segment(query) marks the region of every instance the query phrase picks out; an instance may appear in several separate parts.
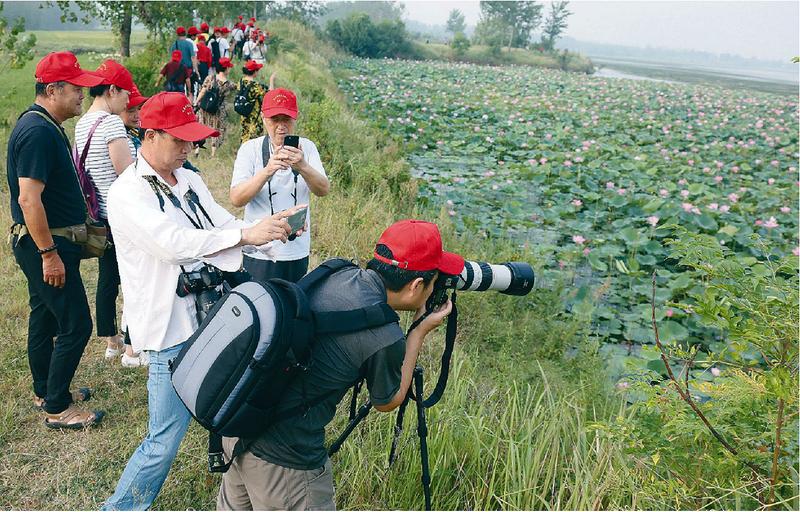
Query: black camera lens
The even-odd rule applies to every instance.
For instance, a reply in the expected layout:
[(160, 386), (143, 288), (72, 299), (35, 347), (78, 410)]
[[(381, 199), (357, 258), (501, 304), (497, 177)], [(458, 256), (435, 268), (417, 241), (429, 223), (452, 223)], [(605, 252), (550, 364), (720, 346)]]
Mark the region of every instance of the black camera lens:
[(522, 296), (527, 295), (533, 288), (535, 277), (533, 269), (529, 264), (520, 262), (507, 262), (502, 265), (506, 267), (511, 271), (511, 278), (510, 283), (507, 289), (500, 292), (507, 295)]

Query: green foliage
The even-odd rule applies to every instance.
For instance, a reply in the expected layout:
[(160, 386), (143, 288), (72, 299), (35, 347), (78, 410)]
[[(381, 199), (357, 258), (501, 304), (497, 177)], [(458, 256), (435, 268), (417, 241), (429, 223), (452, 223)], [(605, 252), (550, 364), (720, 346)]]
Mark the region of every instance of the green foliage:
[(393, 57), (410, 57), (413, 53), (413, 49), (405, 29), (405, 24), (400, 20), (385, 20), (375, 24), (366, 13), (355, 13), (343, 20), (337, 20), (329, 21), (326, 27), (326, 32), (329, 38), (347, 52), (357, 56), (374, 58)]
[(133, 76), (135, 82), (143, 95), (150, 96), (162, 90), (155, 85), (160, 71), (169, 58), (165, 46), (155, 41), (150, 40), (146, 45), (143, 50), (129, 58), (124, 60), (124, 64)]
[(321, 15), (325, 12), (326, 8), (322, 2), (318, 1), (304, 0), (298, 1), (266, 1), (266, 14), (269, 19), (283, 18), (292, 21), (308, 26), (312, 26)]
[(459, 33), (463, 34), (466, 29), (465, 17), (461, 11), (457, 9), (454, 9), (450, 11), (448, 19), (446, 23), (446, 27), (448, 32), (452, 33), (454, 36)]
[(493, 17), (491, 18), (481, 18), (476, 27), (474, 37), (475, 41), (487, 47), (488, 53), (495, 57), (499, 56), (501, 50), (506, 40), (504, 34), (507, 28), (505, 24), (500, 18)]
[(567, 25), (567, 18), (572, 14), (568, 9), (569, 2), (566, 0), (561, 0), (552, 3), (543, 27), (541, 41), (542, 47), (546, 50), (551, 52), (554, 48), (557, 40), (563, 32)]
[(35, 35), (29, 34), (25, 35), (25, 19), (21, 17), (16, 18), (10, 26), (8, 21), (2, 14), (4, 4), (0, 1), (0, 72), (4, 72), (8, 69), (19, 69), (25, 66), (25, 64), (33, 59), (36, 40)]
[(488, 41), (494, 41), (495, 36), (499, 38), (502, 46), (521, 48), (527, 47), (530, 41), (531, 33), (540, 25), (542, 6), (535, 1), (527, 0), (511, 1), (488, 1), (482, 0), (480, 4), (481, 12), (481, 19), (475, 32), (479, 29), (486, 44), (491, 47), (496, 46)]
[(327, 2), (325, 5), (326, 9), (324, 13), (320, 16), (318, 21), (322, 26), (326, 25), (328, 21), (344, 19), (355, 13), (364, 13), (368, 14), (372, 21), (376, 23), (386, 20), (401, 20), (403, 16), (405, 8), (405, 4), (390, 0), (384, 1), (361, 0), (357, 1), (341, 1)]
[(453, 40), (452, 38), (450, 45), (453, 51), (453, 54), (458, 58), (462, 58), (470, 48), (470, 43), (469, 39), (465, 36), (463, 32), (459, 31), (454, 34)]

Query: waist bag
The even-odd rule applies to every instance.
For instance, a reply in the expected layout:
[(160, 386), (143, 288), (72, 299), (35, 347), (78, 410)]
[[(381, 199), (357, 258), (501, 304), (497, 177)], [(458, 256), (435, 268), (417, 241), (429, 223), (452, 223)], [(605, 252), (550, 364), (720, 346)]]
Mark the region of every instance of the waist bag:
[(341, 259), (332, 259), (325, 262), (296, 283), (275, 279), (264, 282), (251, 281), (237, 286), (219, 300), (170, 365), (172, 384), (177, 394), (194, 418), (211, 433), (209, 444), (209, 459), (217, 455), (221, 461), (221, 436), (247, 438), (258, 437), (270, 424), (304, 413), (333, 394), (335, 390), (304, 400), (300, 406), (277, 413), (276, 408), (292, 380), (308, 370), (316, 337), (322, 334), (335, 334), (360, 331), (399, 321), (398, 315), (385, 303), (347, 311), (312, 311), (306, 295), (335, 272), (356, 266), (351, 262)]

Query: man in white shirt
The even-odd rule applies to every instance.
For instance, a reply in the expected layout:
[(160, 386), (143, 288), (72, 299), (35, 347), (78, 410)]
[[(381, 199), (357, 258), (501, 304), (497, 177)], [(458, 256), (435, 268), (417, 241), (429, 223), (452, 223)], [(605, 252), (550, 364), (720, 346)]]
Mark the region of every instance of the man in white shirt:
[[(330, 185), (315, 144), (307, 138), (299, 138), (299, 148), (284, 145), (285, 136), (294, 134), (298, 112), (296, 96), (290, 90), (279, 88), (267, 92), (262, 103), (262, 116), (268, 135), (247, 141), (239, 149), (234, 166), (230, 194), (232, 204), (238, 207), (245, 206), (245, 222), (272, 215), (300, 204), (308, 203), (312, 193), (320, 198), (329, 192)], [(307, 272), (310, 249), (310, 235), (311, 217), (309, 208), (307, 212), (304, 234), (277, 248), (274, 262), (257, 253), (245, 256), (244, 266), (256, 281), (277, 277), (296, 283)]]
[(220, 27), (221, 32), (221, 36), (219, 39), (220, 54), (221, 58), (231, 58), (230, 44), (227, 38), (230, 31), (226, 26)]
[(149, 356), (148, 399), (149, 420), (147, 436), (131, 457), (112, 496), (102, 506), (108, 510), (145, 510), (151, 506), (165, 480), (191, 418), (170, 384), (169, 360), (174, 359), (198, 325), (193, 293), (180, 298), (175, 292), (181, 271), (194, 271), (209, 263), (224, 271), (238, 271), (242, 266), (242, 246), (260, 246), (270, 251), (269, 241), (286, 241), (290, 231), (285, 211), (251, 224), (239, 221), (214, 201), (207, 187), (198, 175), (181, 167), (192, 148), (191, 142), (218, 135), (216, 131), (197, 122), (190, 102), (184, 94), (163, 92), (149, 99), (140, 110), (140, 126), (146, 130), (137, 160), (111, 185), (108, 200), (108, 216), (115, 238), (122, 289), (126, 298), (124, 310), (134, 351), (146, 351)]
[(240, 22), (236, 24), (232, 32), (232, 38), (234, 42), (234, 49), (233, 51), (234, 55), (240, 59), (242, 59), (242, 53), (244, 42), (245, 35), (244, 32), (244, 25)]

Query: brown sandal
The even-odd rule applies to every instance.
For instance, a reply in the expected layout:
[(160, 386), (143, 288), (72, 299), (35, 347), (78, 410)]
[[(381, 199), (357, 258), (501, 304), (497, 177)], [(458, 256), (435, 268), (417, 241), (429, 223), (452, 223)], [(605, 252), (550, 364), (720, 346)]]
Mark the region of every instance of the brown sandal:
[(99, 424), (105, 415), (104, 411), (94, 411), (84, 410), (79, 408), (73, 404), (60, 413), (54, 414), (46, 413), (45, 424), (48, 428), (55, 429), (82, 429), (86, 427)]
[[(89, 388), (83, 387), (85, 388), (80, 388), (71, 392), (71, 395), (73, 403), (81, 402), (85, 402), (89, 400), (92, 396), (92, 390)], [(33, 402), (33, 407), (39, 409), (43, 409), (45, 401), (45, 399), (41, 397), (34, 395)]]

